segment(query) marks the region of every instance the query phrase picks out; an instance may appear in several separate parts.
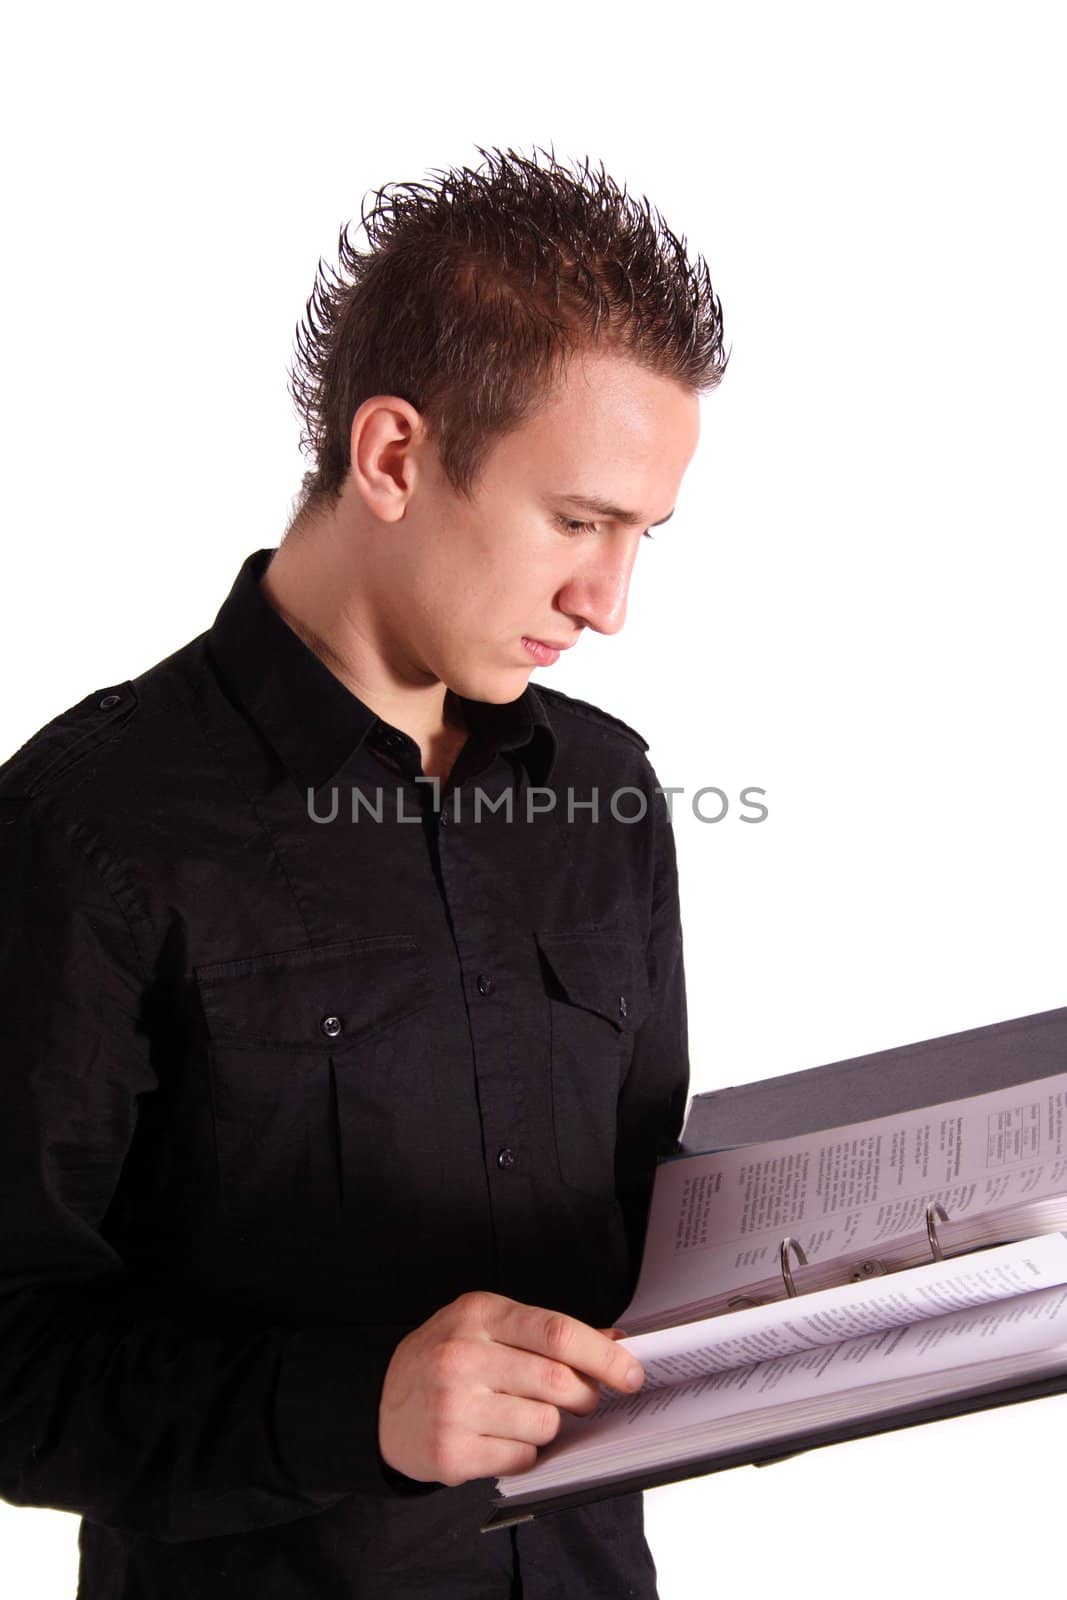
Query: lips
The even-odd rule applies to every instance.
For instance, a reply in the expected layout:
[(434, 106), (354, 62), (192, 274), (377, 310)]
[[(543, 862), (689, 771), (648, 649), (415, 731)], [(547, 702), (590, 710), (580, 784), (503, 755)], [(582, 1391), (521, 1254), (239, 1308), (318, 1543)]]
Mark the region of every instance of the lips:
[(524, 636), (522, 642), (525, 649), (538, 664), (547, 666), (556, 663), (563, 649), (570, 648), (565, 644), (555, 644)]

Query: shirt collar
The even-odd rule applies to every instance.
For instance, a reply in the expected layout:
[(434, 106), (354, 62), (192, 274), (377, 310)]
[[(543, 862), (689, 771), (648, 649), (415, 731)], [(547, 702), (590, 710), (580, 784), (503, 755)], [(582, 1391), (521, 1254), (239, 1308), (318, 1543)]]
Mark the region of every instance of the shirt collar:
[[(276, 550), (265, 547), (246, 557), (208, 633), (208, 649), (223, 679), (270, 742), (299, 787), (315, 789), (330, 781), (376, 725), (389, 727), (337, 677), (270, 604), (259, 583)], [(531, 684), (517, 700), (504, 704), (474, 701), (458, 695), (471, 734), (497, 750), (516, 751), (534, 785), (546, 784), (555, 758), (556, 742), (544, 703)]]

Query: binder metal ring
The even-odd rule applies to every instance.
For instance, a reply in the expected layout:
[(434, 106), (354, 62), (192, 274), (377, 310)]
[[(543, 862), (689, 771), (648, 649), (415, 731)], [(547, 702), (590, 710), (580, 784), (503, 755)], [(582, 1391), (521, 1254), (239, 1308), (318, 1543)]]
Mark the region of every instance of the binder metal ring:
[(927, 1206), (925, 1215), (927, 1235), (933, 1259), (937, 1261), (944, 1259), (944, 1255), (937, 1232), (937, 1220), (946, 1222), (950, 1219), (940, 1202), (934, 1202)]
[(789, 1264), (789, 1257), (790, 1249), (794, 1252), (800, 1265), (807, 1265), (806, 1255), (799, 1243), (789, 1235), (782, 1239), (780, 1246), (780, 1268), (788, 1296), (795, 1297), (798, 1293)]

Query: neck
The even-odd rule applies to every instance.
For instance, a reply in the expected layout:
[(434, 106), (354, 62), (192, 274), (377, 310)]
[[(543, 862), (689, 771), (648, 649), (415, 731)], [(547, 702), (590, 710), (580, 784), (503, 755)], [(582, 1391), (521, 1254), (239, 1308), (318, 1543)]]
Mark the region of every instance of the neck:
[(342, 532), (330, 518), (302, 525), (298, 536), (289, 535), (272, 557), (259, 584), (265, 598), (292, 629), (346, 687), (381, 718), (410, 735), (421, 748), (425, 775), (445, 776), (467, 735), (460, 703), (439, 679), (427, 681), (414, 671), (408, 677), (390, 656), (385, 627), (353, 557), (359, 540)]

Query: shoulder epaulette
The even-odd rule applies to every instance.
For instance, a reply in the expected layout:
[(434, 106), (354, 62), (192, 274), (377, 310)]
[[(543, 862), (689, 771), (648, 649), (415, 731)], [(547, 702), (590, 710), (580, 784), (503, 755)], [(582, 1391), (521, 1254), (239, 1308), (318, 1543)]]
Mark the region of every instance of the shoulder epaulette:
[(94, 690), (77, 703), (60, 713), (39, 729), (0, 766), (0, 785), (11, 795), (32, 796), (105, 742), (113, 739), (137, 708), (138, 696), (132, 681), (126, 681)]
[(647, 741), (633, 728), (620, 719), (605, 711), (599, 707), (538, 683), (535, 687), (537, 693), (550, 703), (561, 707), (586, 720), (595, 722), (625, 736), (642, 750), (647, 751), (649, 747)]

